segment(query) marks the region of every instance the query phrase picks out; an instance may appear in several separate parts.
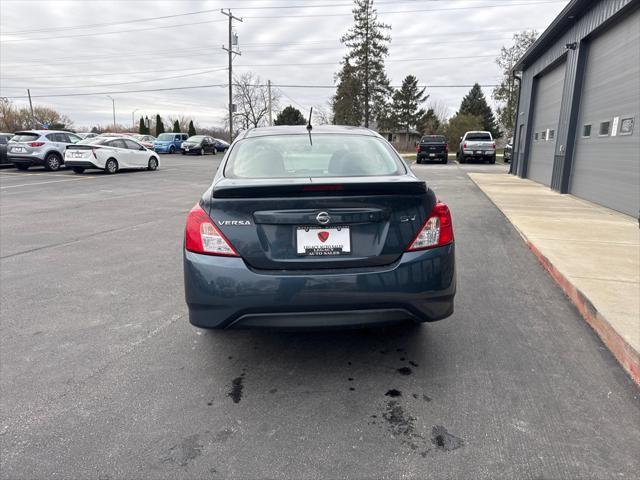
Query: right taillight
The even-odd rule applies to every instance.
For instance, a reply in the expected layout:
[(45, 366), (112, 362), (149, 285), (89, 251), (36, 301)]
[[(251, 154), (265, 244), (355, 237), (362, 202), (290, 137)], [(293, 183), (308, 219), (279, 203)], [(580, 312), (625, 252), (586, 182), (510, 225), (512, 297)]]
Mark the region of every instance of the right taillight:
[(224, 256), (238, 257), (239, 255), (224, 236), (213, 223), (210, 218), (197, 203), (188, 214), (185, 231), (185, 248), (189, 251), (202, 254)]
[(453, 229), (450, 211), (446, 204), (438, 202), (433, 208), (429, 216), (406, 251), (414, 251), (443, 246), (453, 242)]

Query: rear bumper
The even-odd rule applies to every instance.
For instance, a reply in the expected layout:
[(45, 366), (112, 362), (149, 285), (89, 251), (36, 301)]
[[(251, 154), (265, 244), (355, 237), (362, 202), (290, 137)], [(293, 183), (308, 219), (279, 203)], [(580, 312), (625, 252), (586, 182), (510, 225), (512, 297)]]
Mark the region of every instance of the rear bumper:
[(417, 153), (417, 159), (420, 160), (434, 160), (438, 159), (443, 160), (448, 158), (448, 153), (442, 152), (421, 152)]
[(340, 271), (303, 273), (289, 272), (262, 272), (250, 269), (241, 258), (218, 257), (184, 252), (185, 295), (191, 324), (205, 328), (278, 327), (303, 328), (342, 327), (385, 324), (408, 320), (419, 322), (433, 321), (445, 318), (452, 314), (456, 284), (454, 244), (443, 247), (419, 252), (405, 253), (397, 263), (383, 267)]
[(97, 165), (96, 163), (84, 160), (67, 159), (64, 164), (71, 168), (75, 167), (79, 167), (93, 169), (104, 169), (104, 166)]
[(19, 165), (44, 165), (44, 159), (38, 157), (32, 156), (24, 156), (8, 155), (8, 161), (15, 165), (21, 164)]

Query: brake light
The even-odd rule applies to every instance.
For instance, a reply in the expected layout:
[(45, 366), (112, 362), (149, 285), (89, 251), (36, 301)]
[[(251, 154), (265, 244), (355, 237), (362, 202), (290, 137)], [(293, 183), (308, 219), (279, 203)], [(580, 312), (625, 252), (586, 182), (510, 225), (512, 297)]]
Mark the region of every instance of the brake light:
[(224, 236), (213, 223), (209, 217), (197, 203), (188, 214), (185, 231), (185, 248), (189, 251), (197, 253), (212, 255), (238, 257), (239, 255)]
[(449, 147), (448, 144), (449, 143), (445, 144), (444, 149), (445, 147), (445, 152), (448, 152)]
[(406, 251), (412, 251), (423, 250), (446, 245), (452, 243), (454, 238), (453, 233), (453, 229), (450, 211), (446, 204), (438, 202), (433, 208), (428, 218)]
[(493, 143), (492, 148), (495, 149), (496, 149), (496, 145), (497, 144)]
[(417, 145), (416, 148), (416, 152), (420, 152), (421, 147), (419, 146), (421, 145)]
[(463, 145), (463, 148), (466, 149), (467, 149), (467, 145), (466, 141)]
[(46, 143), (44, 142), (37, 141), (35, 142), (31, 142), (27, 144), (31, 147), (39, 147), (44, 145)]

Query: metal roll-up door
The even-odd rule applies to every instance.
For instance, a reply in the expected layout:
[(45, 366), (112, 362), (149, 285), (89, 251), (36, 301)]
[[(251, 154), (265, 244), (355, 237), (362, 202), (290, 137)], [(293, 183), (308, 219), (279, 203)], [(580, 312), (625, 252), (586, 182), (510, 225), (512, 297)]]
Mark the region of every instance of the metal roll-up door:
[(544, 74), (538, 79), (534, 101), (534, 105), (530, 149), (527, 171), (527, 177), (533, 180), (549, 186), (551, 182), (558, 126), (566, 67), (567, 63), (563, 62), (550, 71)]
[(640, 9), (632, 13), (589, 42), (576, 133), (576, 145), (569, 185), (570, 193), (637, 218), (640, 207)]

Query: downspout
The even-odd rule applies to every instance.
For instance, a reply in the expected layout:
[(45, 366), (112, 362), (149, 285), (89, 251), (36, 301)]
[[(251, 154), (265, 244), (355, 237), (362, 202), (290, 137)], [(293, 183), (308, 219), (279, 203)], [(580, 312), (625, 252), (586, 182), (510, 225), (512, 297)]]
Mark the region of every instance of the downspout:
[[(516, 154), (515, 148), (517, 137), (518, 123), (520, 102), (521, 92), (521, 77), (516, 76), (516, 72), (512, 72), (512, 76), (514, 80), (518, 82), (518, 98), (516, 108), (516, 118), (514, 124), (513, 138), (512, 145), (512, 158), (510, 164), (509, 173), (513, 174), (515, 169), (514, 166), (515, 152)], [(518, 155), (520, 148), (520, 144), (518, 141)]]

